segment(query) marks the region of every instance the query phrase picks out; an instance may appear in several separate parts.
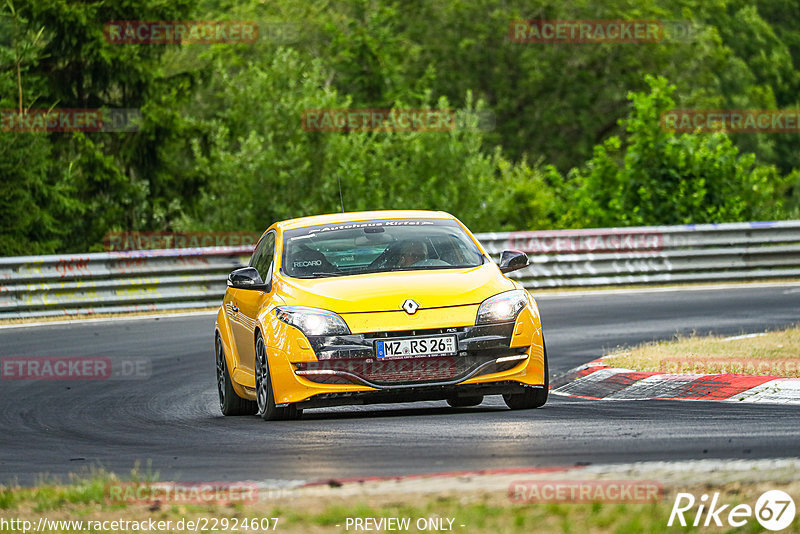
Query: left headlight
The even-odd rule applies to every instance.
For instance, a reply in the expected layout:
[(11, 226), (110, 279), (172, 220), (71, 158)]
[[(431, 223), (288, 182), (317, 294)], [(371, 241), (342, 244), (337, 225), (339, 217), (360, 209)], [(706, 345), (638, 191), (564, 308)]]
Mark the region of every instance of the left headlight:
[(278, 319), (299, 329), (307, 336), (342, 335), (350, 334), (349, 328), (341, 317), (336, 313), (326, 310), (314, 308), (298, 306), (276, 307), (275, 312)]
[(512, 290), (498, 294), (487, 299), (481, 304), (477, 312), (476, 325), (490, 324), (494, 323), (514, 321), (519, 313), (528, 303), (527, 295), (525, 290)]

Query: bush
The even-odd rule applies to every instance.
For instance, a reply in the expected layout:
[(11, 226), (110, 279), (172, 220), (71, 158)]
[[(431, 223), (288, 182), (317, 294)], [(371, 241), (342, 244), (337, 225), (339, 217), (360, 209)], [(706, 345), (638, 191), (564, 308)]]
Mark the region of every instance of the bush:
[(621, 122), (627, 134), (624, 141), (615, 135), (594, 148), (594, 157), (581, 168), (570, 171), (568, 178), (573, 207), (564, 211), (561, 223), (569, 227), (709, 223), (782, 218), (785, 214), (783, 200), (790, 179), (781, 176), (774, 166), (757, 164), (754, 154), (741, 154), (726, 133), (690, 133), (678, 135), (662, 130), (659, 121), (661, 113), (674, 108), (674, 102), (671, 96), (675, 89), (662, 77), (646, 76), (651, 92), (629, 94), (633, 108), (628, 117)]

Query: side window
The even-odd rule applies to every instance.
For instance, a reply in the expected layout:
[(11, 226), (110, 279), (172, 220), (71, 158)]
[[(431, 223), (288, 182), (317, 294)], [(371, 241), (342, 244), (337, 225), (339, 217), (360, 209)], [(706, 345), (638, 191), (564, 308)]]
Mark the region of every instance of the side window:
[(264, 282), (268, 282), (271, 275), (272, 264), (274, 260), (275, 242), (275, 232), (270, 232), (262, 238), (258, 244), (255, 252), (250, 261), (250, 266), (256, 268)]

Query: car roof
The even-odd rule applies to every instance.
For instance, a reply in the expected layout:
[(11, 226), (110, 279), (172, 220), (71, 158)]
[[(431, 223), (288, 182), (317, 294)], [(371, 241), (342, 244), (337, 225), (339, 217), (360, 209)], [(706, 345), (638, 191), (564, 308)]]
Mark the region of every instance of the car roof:
[(455, 217), (448, 213), (440, 211), (410, 210), (383, 210), (379, 211), (350, 212), (310, 216), (282, 221), (275, 224), (276, 227), (286, 230), (324, 224), (342, 223), (367, 220), (431, 218), (436, 219), (455, 219)]

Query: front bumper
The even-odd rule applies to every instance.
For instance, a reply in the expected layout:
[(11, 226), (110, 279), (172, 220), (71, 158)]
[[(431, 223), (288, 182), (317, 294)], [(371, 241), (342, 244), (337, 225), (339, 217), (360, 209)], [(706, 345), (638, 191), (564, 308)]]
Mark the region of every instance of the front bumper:
[(296, 404), (300, 409), (348, 405), (357, 405), (444, 400), (454, 398), (484, 395), (519, 394), (530, 388), (539, 389), (544, 386), (531, 386), (512, 381), (499, 381), (485, 383), (467, 384), (452, 386), (440, 386), (408, 387), (397, 390), (379, 390), (348, 392), (322, 393)]
[[(507, 323), (497, 325), (363, 334), (329, 337), (313, 336), (308, 338), (319, 361), (313, 362), (299, 362), (295, 364), (297, 375), (316, 383), (361, 385), (377, 389), (400, 389), (419, 385), (437, 386), (454, 385), (473, 377), (505, 371), (512, 368), (528, 357), (525, 347), (510, 348), (515, 323)], [(456, 336), (457, 353), (449, 356), (376, 358), (375, 343), (380, 340), (443, 335)]]
[[(297, 403), (297, 407), (307, 407), (446, 399), (460, 396), (520, 393), (527, 387), (542, 387), (545, 382), (544, 352), (538, 314), (532, 314), (526, 307), (514, 322), (493, 325), (355, 334), (339, 336), (302, 336), (297, 329), (276, 325), (280, 330), (273, 339), (283, 340), (268, 349), (271, 376), (277, 404)], [(402, 337), (428, 336), (433, 335), (456, 335), (458, 348), (456, 355), (406, 358), (376, 358), (374, 345), (376, 341)]]

